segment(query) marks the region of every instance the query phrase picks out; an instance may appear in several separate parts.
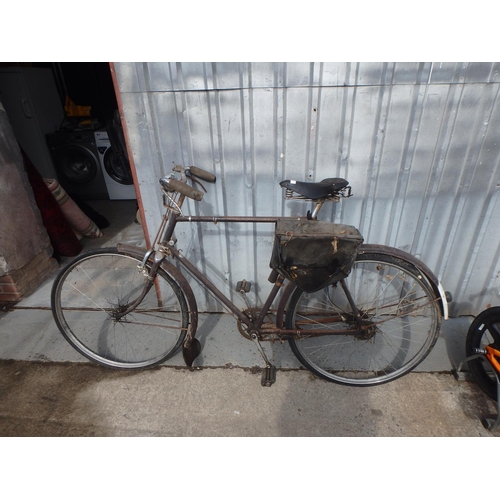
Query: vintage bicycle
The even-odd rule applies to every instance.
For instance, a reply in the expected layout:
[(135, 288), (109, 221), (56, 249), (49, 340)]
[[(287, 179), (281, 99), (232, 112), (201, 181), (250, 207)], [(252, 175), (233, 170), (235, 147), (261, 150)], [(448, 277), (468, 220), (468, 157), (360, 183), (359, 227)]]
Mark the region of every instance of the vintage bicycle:
[[(348, 181), (340, 178), (326, 179), (320, 182), (282, 181), (286, 198), (313, 202), (314, 210), (303, 217), (221, 216), (186, 216), (181, 209), (187, 197), (197, 202), (203, 198), (202, 181), (212, 183), (217, 180), (213, 174), (196, 167), (175, 166), (171, 174), (159, 180), (166, 210), (151, 248), (145, 249), (125, 244), (92, 251), (78, 256), (59, 272), (53, 284), (51, 302), (55, 321), (63, 336), (76, 350), (89, 359), (107, 367), (129, 369), (142, 369), (163, 363), (181, 349), (186, 365), (191, 367), (201, 351), (201, 344), (197, 338), (198, 308), (193, 290), (183, 273), (187, 273), (236, 317), (239, 333), (255, 343), (265, 363), (262, 375), (262, 386), (270, 386), (276, 381), (276, 370), (263, 349), (263, 342), (287, 342), (302, 365), (323, 379), (345, 385), (368, 386), (390, 382), (414, 369), (429, 354), (437, 339), (442, 318), (447, 319), (450, 296), (430, 269), (414, 256), (393, 247), (366, 244), (355, 227), (318, 220), (318, 214), (324, 204), (353, 196)], [(180, 223), (266, 223), (275, 225), (275, 242), (271, 257), (270, 292), (261, 307), (249, 305), (242, 311), (177, 249), (174, 229)], [(237, 290), (246, 298), (252, 284), (244, 280), (237, 283)]]

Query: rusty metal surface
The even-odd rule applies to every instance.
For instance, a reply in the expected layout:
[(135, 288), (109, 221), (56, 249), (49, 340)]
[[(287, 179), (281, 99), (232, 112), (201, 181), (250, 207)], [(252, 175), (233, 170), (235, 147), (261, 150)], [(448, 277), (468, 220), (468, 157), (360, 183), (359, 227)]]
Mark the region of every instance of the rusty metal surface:
[[(217, 176), (217, 183), (208, 186), (202, 202), (188, 201), (184, 215), (223, 216), (303, 216), (313, 207), (308, 203), (285, 199), (278, 182), (287, 179), (319, 181), (329, 177), (341, 177), (351, 182), (353, 198), (323, 207), (319, 218), (358, 227), (366, 243), (394, 246), (423, 260), (455, 298), (449, 309), (452, 316), (474, 314), (500, 302), (500, 215), (498, 196), (500, 189), (500, 73), (500, 63), (193, 63), (114, 63), (114, 68), (149, 233), (154, 234), (159, 224), (162, 205), (157, 179), (169, 173), (175, 164), (199, 166)], [(201, 223), (179, 226), (175, 233), (183, 252), (231, 298), (239, 301), (233, 285), (241, 279), (259, 282), (256, 292), (257, 303), (268, 294), (267, 279), (273, 236), (272, 227), (234, 223), (221, 225)], [(202, 310), (221, 310), (208, 294), (195, 289)]]

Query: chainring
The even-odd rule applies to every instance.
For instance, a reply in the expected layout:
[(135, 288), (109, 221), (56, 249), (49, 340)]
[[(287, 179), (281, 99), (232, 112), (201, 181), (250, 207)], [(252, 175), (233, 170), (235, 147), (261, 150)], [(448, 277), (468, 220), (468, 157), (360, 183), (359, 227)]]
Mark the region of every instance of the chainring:
[[(261, 308), (254, 307), (256, 308), (249, 308), (242, 311), (242, 313), (246, 315), (249, 319), (254, 320), (258, 318), (262, 310)], [(250, 335), (247, 330), (247, 326), (238, 319), (237, 324), (238, 330), (241, 335), (247, 339), (252, 340)], [(270, 313), (267, 314), (261, 327), (262, 328), (266, 328), (266, 325), (274, 326), (274, 321), (268, 317), (272, 314)]]

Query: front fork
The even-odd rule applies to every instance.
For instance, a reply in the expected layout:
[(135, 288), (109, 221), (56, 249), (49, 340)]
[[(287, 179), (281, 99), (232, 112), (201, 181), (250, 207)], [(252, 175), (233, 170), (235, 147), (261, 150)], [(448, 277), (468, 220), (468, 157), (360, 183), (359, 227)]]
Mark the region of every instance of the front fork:
[(140, 294), (132, 303), (131, 302), (125, 310), (115, 312), (115, 318), (117, 321), (133, 311), (142, 301), (150, 290), (154, 283), (158, 269), (165, 258), (165, 254), (158, 252), (154, 252), (154, 261), (148, 273), (145, 264), (152, 252), (150, 250), (146, 255), (141, 266), (139, 268), (147, 279)]
[[(157, 272), (167, 254), (161, 249), (171, 240), (176, 223), (177, 214), (172, 212), (168, 218), (164, 217), (157, 234), (152, 248), (147, 251), (143, 258), (142, 263), (139, 269), (146, 278), (146, 282), (140, 295), (123, 311), (118, 311), (115, 315), (115, 319), (119, 320), (126, 315), (133, 311), (142, 301), (153, 285), (156, 277)], [(153, 263), (148, 273), (146, 264), (152, 254), (153, 256)], [(182, 206), (184, 196), (182, 195), (179, 200), (178, 207)], [(155, 250), (156, 243), (161, 239), (159, 250)]]

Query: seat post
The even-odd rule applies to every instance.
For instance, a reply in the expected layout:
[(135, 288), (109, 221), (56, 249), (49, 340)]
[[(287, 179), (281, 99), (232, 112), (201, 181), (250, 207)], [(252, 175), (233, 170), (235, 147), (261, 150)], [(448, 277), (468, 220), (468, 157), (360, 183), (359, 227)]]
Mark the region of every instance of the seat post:
[(323, 203), (323, 200), (317, 202), (314, 210), (312, 214), (311, 215), (311, 219), (313, 220), (317, 220), (317, 216), (324, 202)]

